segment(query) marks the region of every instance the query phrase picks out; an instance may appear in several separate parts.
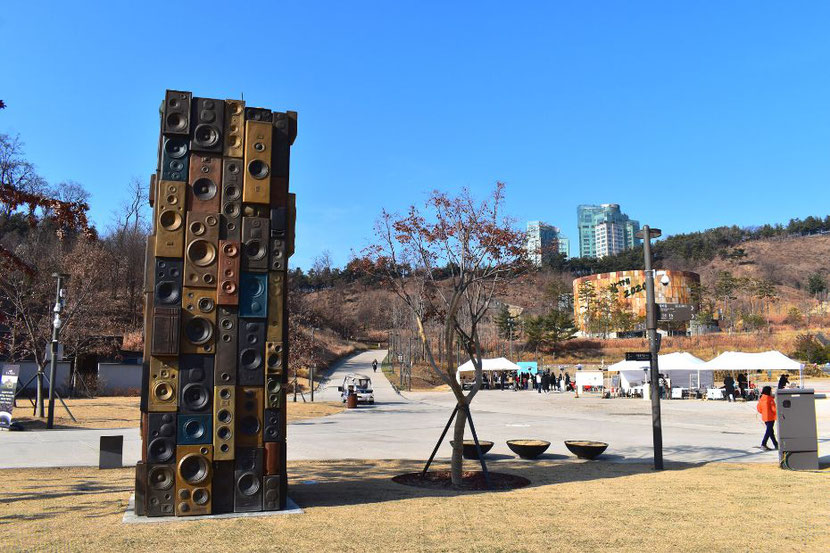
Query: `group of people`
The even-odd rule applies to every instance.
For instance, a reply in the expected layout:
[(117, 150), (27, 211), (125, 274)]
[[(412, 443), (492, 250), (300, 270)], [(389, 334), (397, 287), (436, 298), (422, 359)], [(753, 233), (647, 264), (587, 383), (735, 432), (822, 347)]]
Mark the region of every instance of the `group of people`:
[(548, 369), (543, 371), (538, 371), (534, 374), (524, 371), (504, 371), (491, 375), (491, 379), (488, 383), (490, 388), (495, 389), (507, 390), (511, 389), (515, 391), (522, 390), (534, 390), (538, 393), (562, 392), (574, 389), (570, 374), (561, 369), (558, 376)]
[(730, 402), (735, 401), (736, 397), (749, 400), (757, 398), (757, 392), (754, 383), (749, 382), (746, 373), (739, 373), (737, 379), (737, 391), (736, 388), (736, 380), (728, 373), (723, 382), (724, 396)]

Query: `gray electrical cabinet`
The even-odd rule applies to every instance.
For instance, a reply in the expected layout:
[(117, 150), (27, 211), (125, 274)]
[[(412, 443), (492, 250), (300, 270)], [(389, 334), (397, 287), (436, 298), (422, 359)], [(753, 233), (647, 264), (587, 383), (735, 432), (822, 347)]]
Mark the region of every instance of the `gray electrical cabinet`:
[(781, 467), (796, 470), (818, 470), (818, 443), (814, 389), (794, 389), (777, 389), (776, 394), (776, 404), (779, 440), (779, 459)]

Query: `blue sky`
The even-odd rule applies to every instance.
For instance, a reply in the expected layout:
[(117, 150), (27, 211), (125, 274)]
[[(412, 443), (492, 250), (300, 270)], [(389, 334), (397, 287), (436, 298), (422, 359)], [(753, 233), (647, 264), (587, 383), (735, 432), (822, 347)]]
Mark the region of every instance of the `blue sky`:
[(220, 98), (244, 96), (248, 104), (299, 112), (299, 134), (292, 153), (292, 189), (298, 197), (297, 250), (292, 264), (306, 268), (325, 249), (339, 265), (372, 239), (372, 224), (382, 207), (397, 211), (423, 199), (430, 189), (456, 190), (465, 185), (484, 195), (497, 179), (507, 182), (508, 212), (521, 222), (538, 218), (561, 227), (576, 246), (576, 204), (617, 202), (627, 214), (671, 234), (727, 224), (750, 225), (829, 213), (830, 141), (830, 43), (827, 36), (829, 3), (717, 2), (198, 2), (97, 2), (67, 3), (7, 0), (0, 12), (0, 45), (4, 68), (0, 96), (9, 106), (0, 113), (0, 132), (21, 134), (29, 157), (49, 181), (76, 180), (92, 191), (91, 219), (104, 228), (134, 175), (146, 180), (155, 165), (158, 107), (166, 88), (193, 90), (195, 95)]

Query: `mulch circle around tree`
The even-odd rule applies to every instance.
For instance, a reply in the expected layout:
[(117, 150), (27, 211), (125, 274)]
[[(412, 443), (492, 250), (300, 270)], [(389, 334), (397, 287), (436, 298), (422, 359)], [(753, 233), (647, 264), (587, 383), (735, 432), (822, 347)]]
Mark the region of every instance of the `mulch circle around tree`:
[(527, 478), (510, 474), (494, 472), (489, 472), (490, 487), (488, 488), (482, 471), (464, 471), (462, 475), (463, 483), (459, 488), (452, 486), (450, 471), (444, 471), (429, 471), (424, 477), (421, 472), (397, 475), (391, 480), (399, 484), (428, 489), (477, 491), (482, 490), (509, 490), (524, 487), (531, 483)]

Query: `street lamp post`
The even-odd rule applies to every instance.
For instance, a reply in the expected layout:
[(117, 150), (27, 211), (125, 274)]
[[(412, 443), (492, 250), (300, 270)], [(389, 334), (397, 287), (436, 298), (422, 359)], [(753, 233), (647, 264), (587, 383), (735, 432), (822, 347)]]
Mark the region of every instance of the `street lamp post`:
[(635, 235), (643, 240), (646, 295), (647, 302), (646, 311), (646, 330), (649, 343), (650, 359), (650, 395), (652, 410), (653, 445), (654, 453), (654, 470), (663, 470), (662, 435), (662, 429), (660, 405), (659, 372), (658, 360), (659, 346), (657, 330), (657, 319), (654, 284), (654, 272), (652, 268), (651, 239), (661, 236), (661, 229), (654, 229), (646, 225)]
[(52, 339), (50, 344), (51, 352), (49, 379), (48, 411), (47, 424), (47, 429), (52, 429), (54, 422), (55, 384), (57, 356), (58, 356), (58, 342), (59, 334), (62, 323), (60, 316), (62, 312), (65, 293), (63, 286), (64, 280), (69, 280), (69, 275), (60, 273), (53, 273), (52, 276), (57, 279), (56, 294), (55, 302), (53, 310), (54, 314), (54, 318), (52, 326)]

